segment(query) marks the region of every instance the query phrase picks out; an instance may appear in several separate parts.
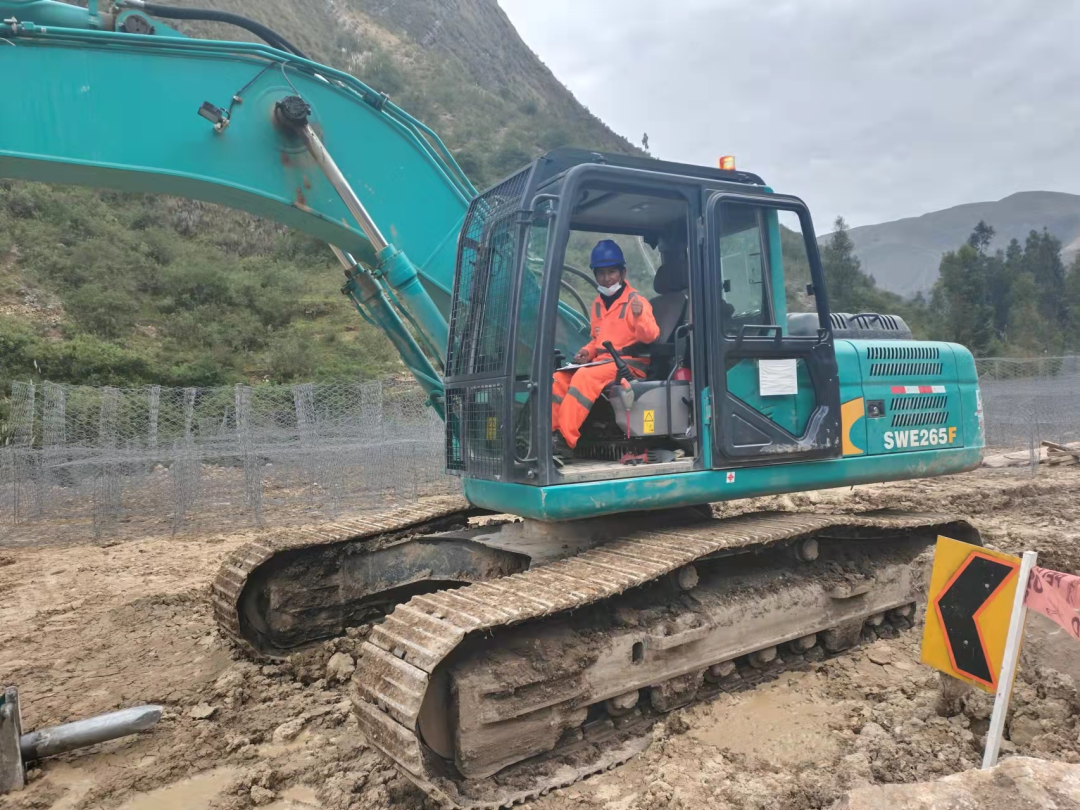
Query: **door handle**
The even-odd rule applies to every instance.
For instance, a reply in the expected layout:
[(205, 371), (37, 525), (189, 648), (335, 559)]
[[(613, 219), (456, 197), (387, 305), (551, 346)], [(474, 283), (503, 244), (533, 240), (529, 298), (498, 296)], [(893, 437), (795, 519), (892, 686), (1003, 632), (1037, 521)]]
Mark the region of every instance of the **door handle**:
[(769, 332), (774, 332), (774, 340), (778, 345), (782, 339), (782, 331), (780, 325), (760, 325), (742, 324), (736, 338), (736, 348), (740, 347), (749, 330), (761, 330), (765, 333), (760, 337), (767, 337)]

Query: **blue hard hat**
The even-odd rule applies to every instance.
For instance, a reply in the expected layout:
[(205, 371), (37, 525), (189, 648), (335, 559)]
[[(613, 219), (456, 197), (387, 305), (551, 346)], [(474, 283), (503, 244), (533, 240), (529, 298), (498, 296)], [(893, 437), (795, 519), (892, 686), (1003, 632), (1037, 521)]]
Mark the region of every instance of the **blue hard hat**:
[(591, 252), (590, 267), (594, 270), (607, 267), (625, 267), (625, 262), (622, 250), (613, 239), (603, 239), (598, 242)]

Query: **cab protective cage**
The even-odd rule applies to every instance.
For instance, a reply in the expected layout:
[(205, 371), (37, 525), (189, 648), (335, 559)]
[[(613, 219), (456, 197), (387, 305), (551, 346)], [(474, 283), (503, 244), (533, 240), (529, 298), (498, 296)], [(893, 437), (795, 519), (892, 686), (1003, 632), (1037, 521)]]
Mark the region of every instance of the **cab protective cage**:
[[(574, 209), (560, 202), (573, 199), (582, 186), (598, 183), (611, 184), (628, 191), (680, 197), (688, 204), (691, 288), (702, 289), (703, 191), (746, 192), (748, 186), (765, 187), (758, 175), (566, 148), (551, 152), (477, 196), (470, 205), (459, 238), (453, 304), (450, 320), (445, 380), (447, 472), (472, 478), (543, 485), (559, 483), (560, 475), (550, 456), (551, 377), (555, 369), (555, 328), (559, 310), (560, 273), (550, 271), (562, 267)], [(553, 225), (549, 227), (542, 284), (536, 313), (521, 310), (528, 234), (542, 205)], [(535, 347), (527, 380), (516, 380), (514, 355), (523, 340)], [(695, 391), (707, 385), (706, 348), (694, 340)]]

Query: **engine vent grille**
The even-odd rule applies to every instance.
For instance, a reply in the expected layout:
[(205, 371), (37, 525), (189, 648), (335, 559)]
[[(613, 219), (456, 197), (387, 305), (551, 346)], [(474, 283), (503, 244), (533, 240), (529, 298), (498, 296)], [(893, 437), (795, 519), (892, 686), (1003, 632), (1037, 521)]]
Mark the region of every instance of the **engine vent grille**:
[(897, 397), (892, 399), (891, 410), (896, 411), (917, 411), (942, 409), (946, 407), (947, 399), (946, 395)]
[(894, 414), (892, 421), (892, 427), (916, 427), (934, 425), (945, 425), (948, 420), (948, 411), (942, 411), (936, 412), (929, 411), (925, 412), (913, 412)]
[(884, 363), (872, 363), (870, 373), (871, 377), (920, 375), (918, 376), (933, 376), (942, 374), (942, 363), (938, 362), (888, 362)]
[(867, 350), (867, 358), (871, 360), (937, 360), (941, 356), (939, 347), (915, 346), (869, 346)]

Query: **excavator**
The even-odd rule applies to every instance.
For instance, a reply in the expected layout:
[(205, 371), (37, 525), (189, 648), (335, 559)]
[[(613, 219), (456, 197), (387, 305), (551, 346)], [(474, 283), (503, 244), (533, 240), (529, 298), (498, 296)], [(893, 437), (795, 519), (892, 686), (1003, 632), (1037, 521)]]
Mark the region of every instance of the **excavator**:
[[(46, 0), (0, 0), (0, 68), (11, 80), (0, 117), (0, 177), (182, 196), (245, 210), (328, 243), (344, 270), (343, 294), (389, 338), (445, 423), (446, 469), (461, 479), (461, 496), (356, 511), (356, 517), (247, 544), (226, 560), (212, 585), (214, 612), (222, 633), (250, 656), (274, 660), (358, 625), (367, 628), (350, 692), (361, 730), (404, 774), (441, 803), (472, 808), (510, 806), (618, 764), (645, 748), (651, 725), (672, 710), (910, 626), (925, 588), (925, 551), (940, 533), (978, 543), (977, 531), (956, 516), (885, 512), (755, 512), (721, 505), (737, 499), (958, 473), (978, 466), (983, 446), (982, 407), (973, 357), (962, 345), (914, 340), (903, 319), (881, 313), (832, 313), (807, 205), (725, 160), (718, 169), (565, 147), (546, 154), (479, 194), (434, 131), (349, 74), (315, 63), (270, 27), (231, 13), (128, 0), (79, 6)], [(592, 278), (574, 264), (580, 245), (612, 237), (642, 263), (660, 336), (633, 351), (650, 359), (648, 376), (608, 390), (593, 407), (574, 452), (560, 461), (552, 451), (552, 375), (588, 341)], [(176, 30), (176, 19), (240, 25), (261, 42), (195, 39)], [(610, 346), (608, 361), (619, 363), (626, 347)]]

